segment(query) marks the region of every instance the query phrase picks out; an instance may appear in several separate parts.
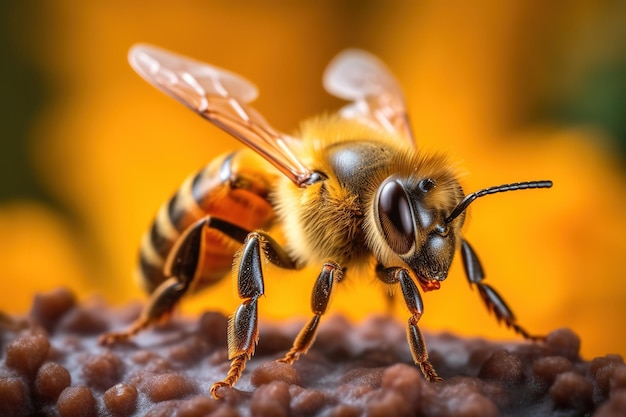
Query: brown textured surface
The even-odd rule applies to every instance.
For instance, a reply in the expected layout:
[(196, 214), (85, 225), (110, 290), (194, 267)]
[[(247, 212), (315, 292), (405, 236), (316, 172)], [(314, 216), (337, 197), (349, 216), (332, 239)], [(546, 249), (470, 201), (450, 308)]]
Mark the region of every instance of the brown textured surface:
[(371, 318), (355, 327), (339, 317), (329, 317), (323, 322), (318, 339), (311, 351), (292, 366), (273, 362), (288, 349), (298, 328), (296, 324), (262, 326), (259, 348), (236, 389), (219, 391), (225, 399), (217, 401), (207, 397), (211, 384), (225, 375), (228, 368), (225, 346), (227, 318), (215, 313), (207, 313), (197, 319), (176, 319), (161, 328), (145, 332), (131, 342), (108, 348), (97, 345), (98, 334), (110, 328), (121, 328), (139, 313), (137, 305), (115, 310), (96, 302), (77, 305), (72, 294), (64, 289), (35, 297), (29, 324), (21, 330), (6, 328), (1, 329), (0, 400), (3, 416), (171, 416), (192, 417), (209, 416), (489, 416), (506, 415), (611, 416), (626, 415), (626, 368), (621, 357), (609, 355), (586, 362), (577, 357), (581, 340), (570, 330), (560, 329), (549, 334), (545, 343), (498, 344), (479, 339), (463, 339), (447, 334), (426, 334), (433, 365), (446, 380), (438, 385), (427, 382), (412, 364), (402, 325), (388, 318)]

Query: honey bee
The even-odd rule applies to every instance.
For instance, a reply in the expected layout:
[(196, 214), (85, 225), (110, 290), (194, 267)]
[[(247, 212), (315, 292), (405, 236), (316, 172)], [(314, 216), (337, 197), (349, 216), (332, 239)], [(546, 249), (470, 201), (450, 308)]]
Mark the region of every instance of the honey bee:
[[(194, 176), (187, 179), (175, 195), (163, 205), (141, 245), (140, 260), (141, 279), (151, 298), (139, 318), (124, 332), (103, 334), (100, 341), (107, 345), (125, 339), (167, 317), (185, 294), (216, 283), (232, 271), (241, 303), (229, 320), (228, 354), (231, 365), (226, 377), (211, 387), (211, 395), (218, 398), (223, 387), (232, 387), (239, 379), (258, 342), (258, 298), (264, 294), (264, 264), (269, 262), (281, 268), (300, 269), (307, 265), (321, 266), (311, 296), (312, 318), (305, 324), (288, 352), (279, 361), (291, 364), (312, 346), (321, 318), (327, 311), (331, 294), (342, 281), (367, 271), (389, 286), (399, 289), (409, 313), (407, 337), (413, 359), (428, 381), (442, 381), (432, 364), (418, 323), (424, 310), (420, 291), (437, 290), (446, 278), (455, 252), (460, 249), (466, 276), (494, 317), (527, 339), (538, 340), (517, 323), (514, 315), (495, 289), (483, 282), (484, 272), (476, 254), (461, 233), (468, 206), (478, 198), (494, 193), (552, 186), (552, 181), (532, 181), (495, 186), (465, 195), (453, 168), (445, 156), (417, 151), (400, 86), (382, 62), (365, 51), (348, 50), (338, 55), (329, 65), (323, 78), (326, 91), (351, 103), (335, 114), (306, 120), (295, 137), (276, 131), (248, 104), (258, 96), (255, 86), (237, 74), (150, 46), (137, 45), (128, 53), (131, 66), (147, 81), (244, 143), (248, 148), (220, 156)], [(280, 228), (286, 243), (281, 245), (266, 230), (273, 226)]]

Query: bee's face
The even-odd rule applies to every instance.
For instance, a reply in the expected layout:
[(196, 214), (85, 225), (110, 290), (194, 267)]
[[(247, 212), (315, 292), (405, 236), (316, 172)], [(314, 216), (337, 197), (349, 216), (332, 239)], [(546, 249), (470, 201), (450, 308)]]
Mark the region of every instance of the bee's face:
[(441, 281), (446, 278), (454, 255), (459, 231), (465, 218), (461, 217), (449, 224), (445, 221), (451, 210), (463, 198), (459, 187), (450, 187), (440, 188), (435, 180), (430, 178), (403, 178), (391, 175), (379, 187), (374, 202), (374, 215), (378, 229), (391, 250), (416, 273), (422, 281)]

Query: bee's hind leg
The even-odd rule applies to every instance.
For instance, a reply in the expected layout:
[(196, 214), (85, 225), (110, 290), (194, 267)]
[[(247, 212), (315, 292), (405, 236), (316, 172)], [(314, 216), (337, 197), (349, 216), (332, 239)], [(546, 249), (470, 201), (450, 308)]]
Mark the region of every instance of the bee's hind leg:
[(540, 336), (532, 335), (516, 322), (515, 316), (504, 300), (493, 287), (482, 282), (485, 276), (482, 266), (475, 252), (468, 242), (463, 239), (461, 242), (461, 251), (463, 264), (469, 283), (476, 286), (481, 298), (489, 311), (493, 313), (498, 321), (502, 321), (506, 325), (525, 338), (531, 340), (544, 340), (545, 336)]
[(138, 319), (133, 322), (128, 328), (120, 332), (112, 332), (101, 335), (98, 342), (103, 345), (109, 345), (125, 341), (153, 324), (166, 320), (179, 300), (185, 293), (188, 286), (181, 282), (176, 278), (170, 278), (164, 282), (152, 293), (147, 306), (142, 311)]
[(258, 298), (264, 294), (263, 257), (279, 267), (291, 269), (296, 268), (296, 264), (274, 239), (266, 233), (261, 231), (255, 231), (248, 234), (243, 247), (236, 261), (238, 295), (243, 301), (229, 320), (228, 337), (228, 356), (231, 361), (231, 365), (226, 377), (221, 381), (214, 383), (209, 391), (214, 398), (221, 398), (217, 391), (223, 387), (231, 387), (236, 383), (243, 373), (246, 363), (254, 353), (258, 338)]
[(100, 344), (108, 345), (127, 340), (138, 333), (154, 324), (166, 320), (199, 274), (200, 262), (204, 249), (205, 234), (211, 229), (216, 230), (235, 240), (243, 242), (248, 231), (230, 223), (217, 218), (208, 216), (193, 224), (186, 230), (170, 253), (166, 265), (165, 276), (170, 277), (160, 284), (151, 294), (147, 305), (138, 318), (126, 329), (120, 332), (114, 332), (103, 334), (99, 340)]

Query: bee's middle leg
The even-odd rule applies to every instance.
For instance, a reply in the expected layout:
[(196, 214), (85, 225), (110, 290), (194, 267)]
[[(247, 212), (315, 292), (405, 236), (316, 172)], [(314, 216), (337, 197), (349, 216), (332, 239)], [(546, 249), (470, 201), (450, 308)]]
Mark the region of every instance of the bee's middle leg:
[(254, 231), (247, 236), (244, 246), (238, 259), (237, 278), (238, 295), (243, 301), (229, 320), (228, 337), (228, 354), (231, 364), (226, 377), (221, 381), (214, 383), (210, 390), (211, 395), (215, 398), (219, 398), (218, 391), (221, 387), (232, 387), (242, 375), (247, 361), (254, 353), (258, 338), (258, 298), (264, 294), (264, 284), (262, 262), (264, 257), (272, 263), (280, 267), (290, 269), (296, 268), (296, 264), (278, 243), (266, 233), (261, 231)]
[(386, 268), (379, 264), (376, 268), (376, 272), (379, 279), (388, 284), (399, 284), (407, 307), (412, 316), (408, 319), (407, 330), (407, 337), (411, 353), (414, 361), (420, 368), (425, 378), (431, 382), (439, 382), (444, 380), (438, 374), (430, 362), (428, 353), (423, 336), (418, 326), (418, 323), (423, 313), (423, 303), (418, 289), (407, 270), (403, 268), (397, 267)]
[(299, 356), (307, 352), (315, 340), (316, 335), (321, 316), (326, 312), (330, 298), (334, 282), (340, 282), (343, 276), (343, 273), (339, 265), (333, 262), (326, 262), (323, 266), (314, 286), (311, 298), (311, 308), (314, 315), (306, 325), (302, 329), (296, 338), (291, 349), (286, 353), (284, 357), (278, 360), (280, 362), (291, 364), (297, 360)]

